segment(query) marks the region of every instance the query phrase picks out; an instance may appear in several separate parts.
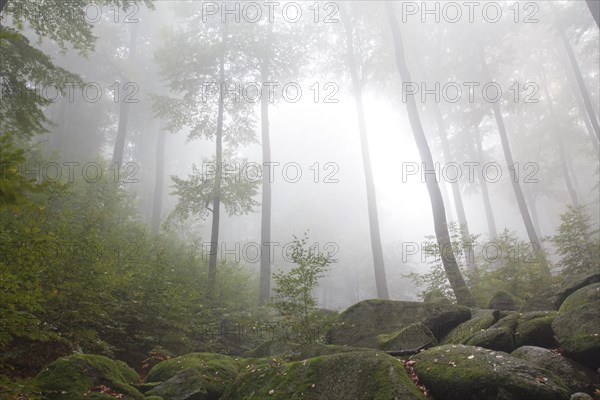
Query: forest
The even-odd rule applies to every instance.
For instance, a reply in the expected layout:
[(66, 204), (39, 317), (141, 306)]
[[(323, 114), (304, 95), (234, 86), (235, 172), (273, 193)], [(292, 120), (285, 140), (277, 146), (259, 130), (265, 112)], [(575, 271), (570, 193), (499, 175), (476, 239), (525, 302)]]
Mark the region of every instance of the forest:
[(297, 400), (538, 400), (600, 400), (600, 0), (405, 1), (387, 0), (298, 1), (104, 0), (0, 0), (0, 400)]

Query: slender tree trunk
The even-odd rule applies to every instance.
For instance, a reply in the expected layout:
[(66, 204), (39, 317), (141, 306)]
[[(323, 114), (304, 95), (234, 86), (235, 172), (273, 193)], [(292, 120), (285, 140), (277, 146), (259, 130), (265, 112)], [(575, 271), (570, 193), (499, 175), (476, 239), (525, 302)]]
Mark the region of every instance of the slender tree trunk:
[(216, 286), (217, 265), (220, 213), (222, 172), (222, 158), (223, 146), (222, 142), (223, 136), (224, 104), (224, 91), (222, 86), (225, 81), (225, 57), (227, 42), (227, 23), (222, 23), (222, 46), (219, 64), (219, 98), (216, 133), (216, 169), (213, 193), (214, 192), (212, 215), (212, 221), (210, 249), (208, 271), (208, 294), (209, 298), (214, 298)]
[[(452, 251), (442, 196), (435, 175), (427, 174), (425, 179), (431, 203), (436, 236), (442, 257), (442, 262), (450, 284), (459, 304), (470, 306), (474, 306), (475, 302), (464, 280)], [(409, 118), (413, 133), (421, 159), (427, 169), (433, 171), (434, 165), (430, 149), (420, 120), (416, 103), (414, 97), (409, 96), (406, 103)], [(386, 6), (389, 22), (393, 37), (395, 52), (396, 64), (401, 77), (404, 82), (412, 82), (405, 58), (402, 38), (395, 12), (393, 2), (387, 1)]]
[(156, 148), (156, 161), (155, 185), (152, 210), (151, 225), (152, 235), (157, 236), (160, 230), (160, 226), (162, 210), (162, 204), (164, 187), (165, 157), (166, 132), (159, 127)]
[(600, 0), (586, 0), (586, 2), (591, 13), (598, 27), (600, 28)]
[[(261, 120), (262, 142), (263, 169), (262, 180), (261, 241), (260, 287), (259, 294), (259, 301), (263, 304), (270, 300), (271, 282), (271, 199), (272, 195), (271, 186), (271, 170), (270, 166), (271, 160), (270, 132), (269, 123), (269, 97), (262, 92), (261, 101)], [(264, 85), (269, 80), (269, 56), (264, 56), (261, 65), (261, 78)], [(271, 30), (267, 34), (266, 52), (271, 44), (270, 38)]]
[(446, 182), (442, 181), (440, 185), (441, 192), (442, 194), (442, 198), (444, 202), (448, 221), (455, 221), (452, 208), (452, 203), (449, 194)]
[[(464, 245), (463, 250), (465, 254), (467, 267), (469, 273), (476, 273), (477, 271), (473, 249), (471, 242), (471, 235), (470, 233), (460, 190), (460, 186), (458, 182), (451, 182), (450, 184), (452, 189), (454, 202), (458, 218), (461, 237)], [(450, 163), (452, 160), (452, 156), (447, 136), (447, 132), (440, 109), (439, 103), (434, 102), (433, 106), (438, 128), (438, 132), (442, 147), (444, 159), (446, 163)]]
[(5, 6), (8, 4), (9, 0), (0, 0), (0, 14), (1, 14), (3, 10), (4, 11)]
[[(479, 168), (479, 179), (484, 206), (488, 227), (488, 232), (490, 239), (494, 240), (497, 236), (496, 226), (488, 188), (486, 178), (483, 172), (483, 168)], [(475, 126), (475, 139), (477, 148), (478, 156), (478, 161), (482, 164), (485, 160), (485, 158), (482, 145), (482, 141), (479, 126)]]
[(596, 152), (600, 152), (600, 145), (598, 137), (595, 135), (594, 130), (584, 104), (579, 90), (577, 90), (578, 85), (574, 75), (574, 71), (566, 61), (569, 58), (564, 47), (558, 46), (558, 53), (557, 57), (564, 70), (569, 83), (570, 88), (578, 108), (579, 114), (585, 125), (589, 137), (594, 147)]
[[(112, 163), (117, 165), (117, 169), (122, 167), (124, 149), (127, 133), (128, 123), (130, 111), (130, 103), (125, 101), (127, 99), (121, 94), (124, 89), (124, 85), (120, 85), (119, 88), (117, 100), (119, 101), (119, 122), (117, 135), (113, 152)], [(130, 38), (129, 47), (128, 62), (130, 63), (134, 60), (137, 44), (138, 24), (132, 24)]]
[(600, 126), (594, 111), (591, 97), (583, 79), (583, 75), (582, 74), (571, 45), (566, 35), (564, 27), (559, 17), (557, 18), (558, 24), (558, 30), (572, 68), (576, 79), (579, 90), (581, 95), (594, 132), (598, 140), (600, 140)]
[(567, 157), (565, 151), (564, 144), (561, 132), (559, 129), (560, 125), (559, 121), (557, 119), (552, 98), (549, 92), (547, 83), (545, 81), (544, 77), (542, 77), (542, 82), (548, 103), (549, 113), (554, 125), (554, 132), (557, 143), (558, 151), (561, 167), (563, 177), (568, 192), (571, 199), (571, 203), (574, 207), (578, 207), (579, 203), (577, 194), (573, 185), (567, 161)]
[[(506, 162), (510, 172), (511, 181), (518, 205), (530, 242), (535, 248), (540, 263), (545, 266), (548, 273), (550, 273), (548, 266), (542, 251), (541, 242), (536, 234), (526, 202), (518, 180), (518, 176), (515, 170), (515, 164), (512, 155), (504, 122), (499, 103), (497, 102), (492, 104), (493, 112), (498, 128), (499, 133)], [(491, 74), (488, 67), (485, 55), (483, 44), (479, 44), (479, 53), (485, 81), (492, 82)]]
[(532, 221), (536, 232), (538, 236), (543, 236), (542, 233), (537, 210), (537, 201), (531, 189), (528, 185), (524, 185), (524, 191), (529, 209), (531, 211)]
[(380, 233), (375, 186), (373, 177), (363, 103), (362, 94), (362, 83), (359, 77), (354, 52), (353, 29), (352, 23), (345, 10), (342, 10), (342, 17), (346, 32), (347, 44), (347, 56), (348, 64), (352, 81), (358, 121), (365, 178), (371, 243), (373, 257), (376, 287), (378, 298), (383, 299), (389, 299), (385, 268)]

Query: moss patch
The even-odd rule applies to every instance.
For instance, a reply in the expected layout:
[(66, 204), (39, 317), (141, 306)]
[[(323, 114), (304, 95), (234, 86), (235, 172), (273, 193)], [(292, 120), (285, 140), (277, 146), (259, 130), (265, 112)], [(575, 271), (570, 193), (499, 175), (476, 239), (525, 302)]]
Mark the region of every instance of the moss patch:
[(567, 355), (572, 358), (595, 370), (600, 367), (600, 323), (600, 301), (597, 301), (578, 307), (559, 315), (552, 323), (552, 328), (561, 346)]
[(295, 362), (285, 363), (276, 360), (265, 364), (248, 366), (225, 393), (221, 400), (294, 400), (298, 399), (319, 400), (323, 399), (334, 400), (357, 400), (426, 399), (411, 381), (403, 365), (400, 361), (381, 352), (371, 351), (361, 351), (323, 356)]
[(336, 327), (327, 333), (327, 339), (330, 344), (345, 345), (359, 347), (378, 348), (377, 335), (398, 332), (412, 324), (422, 322), (434, 335), (438, 339), (444, 336), (452, 329), (470, 318), (471, 314), (469, 308), (453, 305), (400, 301), (378, 300), (365, 300), (352, 306), (340, 314)]
[[(89, 355), (74, 355), (58, 359), (44, 368), (37, 377), (38, 386), (47, 400), (81, 400), (88, 391), (100, 385), (104, 385), (119, 393), (123, 394), (125, 399), (144, 399), (143, 395), (128, 383), (134, 378), (135, 372), (123, 364), (119, 364), (103, 356)], [(91, 394), (85, 398), (102, 398), (101, 394)]]
[(465, 344), (477, 333), (488, 328), (498, 321), (500, 314), (498, 310), (479, 310), (474, 313), (472, 318), (456, 327), (442, 340), (442, 344)]
[(218, 398), (233, 381), (237, 375), (241, 362), (225, 355), (210, 353), (194, 353), (163, 361), (152, 368), (146, 378), (146, 382), (163, 382), (147, 392), (147, 396), (154, 395), (173, 400), (192, 398), (205, 399)]
[(515, 343), (516, 347), (528, 345), (551, 348), (559, 346), (554, 337), (554, 333), (551, 326), (558, 313), (554, 311), (540, 311), (538, 312), (530, 312), (522, 314), (518, 319), (515, 331)]
[(575, 309), (579, 307), (590, 303), (596, 301), (600, 301), (600, 283), (594, 283), (596, 284), (589, 285), (579, 289), (566, 298), (559, 309), (559, 313), (564, 313)]
[(404, 329), (391, 335), (379, 335), (377, 339), (381, 350), (390, 351), (414, 349), (430, 343), (436, 345), (437, 341), (432, 332), (422, 323), (416, 323), (410, 325)]
[(443, 345), (415, 355), (411, 359), (416, 361), (414, 368), (421, 382), (426, 385), (434, 397), (447, 400), (515, 400), (530, 399), (565, 400), (569, 398), (569, 390), (560, 378), (546, 370), (532, 366), (522, 360), (503, 352), (498, 352), (478, 347), (459, 345)]

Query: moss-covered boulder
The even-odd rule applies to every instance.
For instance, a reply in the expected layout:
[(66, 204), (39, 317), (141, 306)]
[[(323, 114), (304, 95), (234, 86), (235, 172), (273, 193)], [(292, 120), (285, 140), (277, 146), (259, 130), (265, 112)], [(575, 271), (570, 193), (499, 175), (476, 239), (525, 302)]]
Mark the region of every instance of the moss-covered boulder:
[(566, 298), (560, 307), (559, 310), (560, 313), (564, 313), (575, 309), (580, 306), (591, 303), (591, 302), (600, 301), (600, 283), (596, 283), (584, 287), (579, 289)]
[(373, 351), (373, 349), (352, 347), (348, 346), (330, 345), (319, 343), (315, 343), (311, 344), (306, 344), (301, 346), (292, 354), (285, 358), (290, 361), (295, 361), (318, 357), (319, 356), (362, 351)]
[(46, 400), (80, 400), (86, 398), (115, 398), (99, 393), (106, 387), (116, 394), (121, 394), (125, 400), (144, 400), (144, 395), (130, 385), (135, 381), (139, 381), (137, 374), (123, 363), (114, 361), (102, 356), (82, 354), (64, 357), (60, 358), (43, 369), (36, 378), (39, 388)]
[(471, 317), (470, 309), (461, 306), (453, 305), (400, 301), (378, 300), (365, 300), (350, 307), (340, 314), (335, 328), (328, 331), (327, 336), (328, 343), (333, 344), (359, 347), (378, 348), (377, 336), (383, 334), (389, 334), (400, 331), (413, 323), (422, 322), (434, 335), (438, 339), (446, 335), (450, 330)]
[(519, 311), (526, 312), (533, 311), (558, 310), (567, 297), (579, 289), (592, 284), (600, 282), (600, 273), (588, 273), (566, 278), (561, 284), (557, 284), (545, 289), (528, 299)]
[(490, 300), (488, 304), (488, 309), (493, 309), (511, 311), (517, 311), (522, 301), (518, 299), (509, 293), (505, 291), (497, 291)]
[(428, 292), (423, 296), (423, 301), (426, 303), (448, 304), (452, 304), (449, 298), (445, 296), (443, 292), (439, 289), (435, 289)]
[(379, 335), (377, 338), (380, 350), (390, 351), (405, 350), (421, 348), (426, 345), (436, 345), (437, 341), (432, 332), (422, 323), (416, 323), (410, 325), (397, 333)]
[(512, 352), (511, 356), (523, 359), (533, 365), (550, 371), (556, 375), (563, 378), (565, 383), (573, 393), (578, 391), (592, 393), (595, 388), (595, 384), (600, 385), (600, 378), (597, 374), (578, 363), (549, 350), (544, 348), (533, 346), (523, 346)]
[(516, 400), (533, 399), (556, 400), (568, 400), (570, 391), (563, 381), (549, 371), (531, 365), (525, 361), (503, 352), (498, 352), (479, 347), (459, 345), (443, 345), (420, 353), (410, 358), (415, 361), (414, 369), (420, 380), (430, 391), (434, 398), (449, 400)]
[(518, 319), (515, 331), (515, 346), (518, 347), (529, 345), (550, 348), (558, 347), (551, 325), (554, 320), (559, 314), (555, 311), (540, 311), (536, 312), (530, 312), (522, 314)]
[(169, 400), (203, 400), (218, 399), (235, 378), (239, 370), (240, 362), (230, 357), (224, 355), (211, 353), (193, 353), (187, 355), (163, 361), (152, 368), (146, 378), (146, 382), (161, 382), (161, 384), (145, 393), (149, 396), (159, 396)]
[(560, 345), (564, 350), (566, 355), (595, 370), (600, 367), (600, 301), (595, 301), (570, 310), (560, 314), (552, 323), (552, 328)]
[(294, 354), (298, 350), (298, 346), (293, 344), (288, 341), (280, 340), (271, 340), (262, 343), (257, 347), (245, 353), (243, 357), (250, 358), (258, 358), (276, 356), (281, 356), (285, 358)]
[(490, 327), (476, 333), (465, 343), (472, 346), (478, 346), (493, 350), (509, 352), (513, 351), (516, 348), (515, 343), (515, 331), (519, 315), (518, 313), (513, 313), (501, 319)]
[(382, 352), (363, 351), (330, 355), (295, 362), (285, 363), (275, 361), (245, 368), (220, 400), (294, 400), (298, 399), (309, 400), (357, 400), (426, 399), (412, 382), (401, 361), (389, 356)]
[(500, 312), (497, 310), (484, 310), (475, 311), (471, 319), (461, 324), (455, 328), (447, 335), (443, 339), (441, 343), (444, 344), (466, 344), (475, 334), (484, 330), (490, 327), (500, 319)]

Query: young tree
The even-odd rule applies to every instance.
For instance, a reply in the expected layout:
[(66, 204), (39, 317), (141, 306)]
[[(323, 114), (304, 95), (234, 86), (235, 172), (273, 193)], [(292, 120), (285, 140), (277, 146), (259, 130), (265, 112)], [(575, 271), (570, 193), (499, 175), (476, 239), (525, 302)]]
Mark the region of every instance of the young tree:
[[(437, 241), (441, 249), (452, 249), (443, 201), (438, 183), (433, 175), (429, 173), (426, 177), (426, 183), (430, 198)], [(452, 251), (442, 251), (442, 260), (444, 268), (453, 291), (459, 304), (470, 306), (474, 306), (474, 300), (464, 280)], [(409, 118), (413, 133), (421, 159), (427, 170), (434, 170), (434, 164), (432, 155), (423, 129), (414, 97), (408, 96), (406, 103)], [(401, 33), (397, 20), (393, 3), (386, 1), (386, 9), (394, 43), (396, 64), (401, 77), (404, 82), (412, 82), (411, 77), (406, 63)]]
[(156, 97), (156, 108), (158, 115), (167, 119), (167, 130), (178, 131), (185, 126), (190, 128), (189, 139), (207, 138), (215, 140), (214, 177), (211, 181), (213, 186), (211, 192), (211, 250), (209, 254), (208, 295), (212, 295), (216, 286), (217, 260), (221, 203), (223, 199), (222, 187), (227, 180), (223, 175), (224, 165), (223, 161), (224, 143), (231, 149), (254, 141), (254, 124), (253, 103), (243, 99), (238, 91), (247, 75), (246, 69), (250, 62), (248, 49), (250, 37), (244, 24), (231, 24), (216, 17), (203, 22), (203, 14), (198, 4), (179, 4), (178, 15), (182, 20), (184, 28), (167, 35), (164, 47), (157, 52), (160, 72), (167, 80), (172, 93), (177, 94), (178, 98)]
[(307, 246), (308, 237), (306, 233), (303, 238), (294, 237), (291, 248), (291, 261), (297, 265), (288, 272), (281, 271), (274, 274), (276, 296), (272, 304), (275, 309), (285, 318), (287, 327), (292, 329), (301, 343), (312, 343), (319, 340), (319, 325), (320, 319), (317, 312), (318, 306), (317, 299), (313, 296), (313, 292), (327, 268), (334, 261), (329, 254), (320, 254)]

